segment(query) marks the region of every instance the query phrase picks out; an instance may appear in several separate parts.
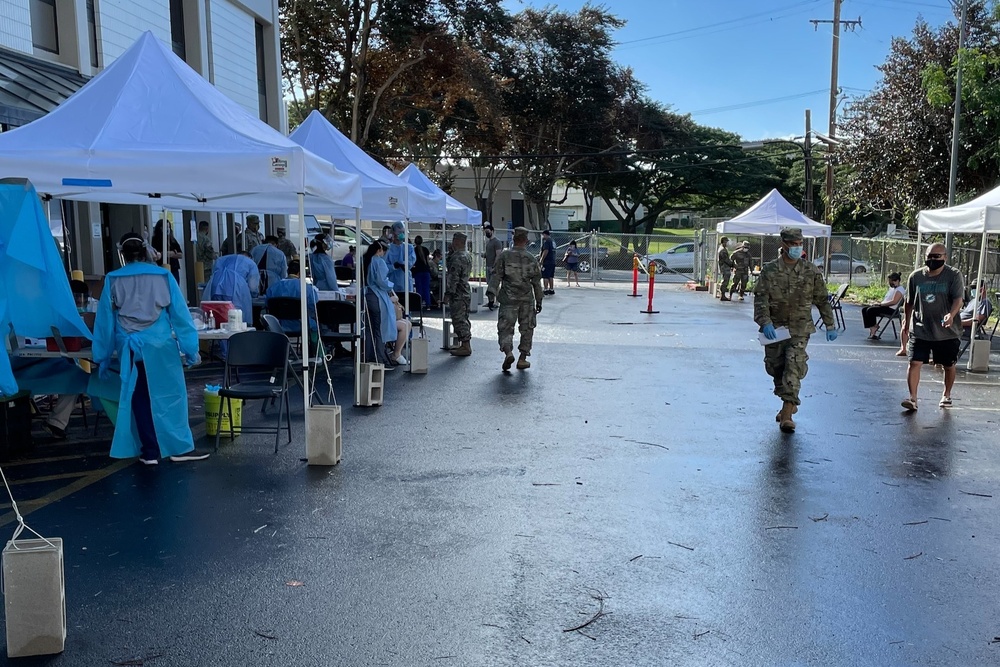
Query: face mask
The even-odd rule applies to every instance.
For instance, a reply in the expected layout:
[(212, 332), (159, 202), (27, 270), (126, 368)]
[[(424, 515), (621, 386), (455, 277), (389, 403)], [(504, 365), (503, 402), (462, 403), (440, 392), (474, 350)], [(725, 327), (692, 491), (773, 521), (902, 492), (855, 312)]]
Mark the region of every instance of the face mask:
[(803, 252), (803, 246), (792, 246), (788, 248), (787, 253), (789, 258), (795, 260), (801, 259)]
[(405, 240), (406, 236), (405, 233), (400, 233), (396, 235), (397, 240), (401, 241)]
[(926, 259), (925, 264), (931, 271), (936, 270), (943, 267), (946, 262), (942, 259)]

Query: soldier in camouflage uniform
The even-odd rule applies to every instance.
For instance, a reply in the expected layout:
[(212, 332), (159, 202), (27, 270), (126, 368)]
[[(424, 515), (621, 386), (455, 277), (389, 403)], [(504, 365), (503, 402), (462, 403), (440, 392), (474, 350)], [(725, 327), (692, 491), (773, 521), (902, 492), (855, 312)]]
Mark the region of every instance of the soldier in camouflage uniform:
[(730, 301), (731, 299), (727, 296), (727, 292), (729, 281), (734, 265), (727, 248), (729, 239), (723, 236), (720, 240), (717, 255), (718, 261), (719, 281), (721, 286), (720, 297), (720, 301)]
[(490, 302), (498, 296), (500, 307), (498, 322), (499, 347), (506, 356), (501, 370), (508, 371), (514, 362), (513, 349), (513, 334), (515, 324), (519, 324), (520, 338), (519, 346), (520, 356), (517, 362), (517, 368), (523, 370), (531, 366), (527, 358), (531, 351), (533, 331), (536, 324), (536, 314), (541, 312), (543, 295), (540, 267), (536, 258), (526, 250), (528, 239), (528, 230), (522, 226), (513, 230), (513, 248), (503, 251), (495, 264), (487, 292)]
[(801, 230), (796, 228), (785, 228), (780, 231), (781, 247), (779, 258), (764, 265), (754, 290), (754, 318), (766, 338), (773, 341), (779, 336), (774, 327), (787, 327), (791, 338), (765, 345), (765, 370), (773, 378), (775, 395), (782, 399), (783, 405), (776, 418), (783, 432), (793, 432), (796, 428), (792, 416), (800, 403), (799, 394), (801, 382), (808, 370), (806, 348), (810, 335), (816, 331), (812, 319), (812, 305), (818, 306), (827, 331), (827, 341), (835, 341), (837, 336), (833, 311), (828, 296), (824, 278), (818, 267), (801, 258), (803, 242)]
[(733, 281), (729, 295), (730, 301), (734, 293), (739, 292), (739, 300), (744, 301), (747, 282), (749, 277), (750, 264), (752, 260), (749, 248), (750, 246), (749, 241), (745, 241), (732, 253), (731, 259), (734, 266)]
[(471, 342), (471, 326), (469, 315), (471, 300), (471, 289), (469, 283), (469, 277), (472, 270), (472, 257), (466, 250), (467, 235), (457, 231), (453, 237), (451, 249), (447, 257), (447, 284), (445, 296), (448, 302), (454, 334), (460, 344), (450, 349), (452, 355), (465, 357), (472, 355)]
[(198, 223), (198, 230), (196, 246), (196, 260), (202, 262), (205, 282), (207, 283), (211, 277), (214, 262), (217, 258), (217, 254), (212, 244), (210, 233), (210, 226), (208, 222), (204, 220)]

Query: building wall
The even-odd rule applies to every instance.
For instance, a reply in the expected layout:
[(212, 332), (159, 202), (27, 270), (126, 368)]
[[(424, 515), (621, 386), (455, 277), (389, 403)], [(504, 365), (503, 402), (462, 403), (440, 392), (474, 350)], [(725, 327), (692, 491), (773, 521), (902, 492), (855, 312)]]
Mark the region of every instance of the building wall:
[(6, 0), (0, 4), (0, 46), (24, 53), (31, 54), (33, 50), (30, 20), (30, 12), (28, 0)]
[(133, 44), (144, 31), (150, 30), (160, 39), (170, 44), (169, 0), (98, 0), (98, 12), (99, 38), (98, 43), (99, 61), (105, 66), (111, 63)]
[(228, 0), (213, 0), (210, 6), (211, 10), (210, 24), (212, 45), (213, 81), (217, 88), (256, 116), (259, 112), (256, 59), (255, 24), (254, 17)]

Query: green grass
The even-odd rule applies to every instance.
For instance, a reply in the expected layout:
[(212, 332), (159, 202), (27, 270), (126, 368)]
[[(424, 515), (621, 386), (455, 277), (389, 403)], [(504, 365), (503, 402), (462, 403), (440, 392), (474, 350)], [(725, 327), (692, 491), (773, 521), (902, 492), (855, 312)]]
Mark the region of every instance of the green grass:
[[(843, 301), (859, 304), (879, 303), (885, 295), (887, 286), (883, 284), (863, 286), (852, 285), (845, 296)], [(839, 285), (835, 283), (827, 283), (828, 290), (831, 294), (838, 289)]]

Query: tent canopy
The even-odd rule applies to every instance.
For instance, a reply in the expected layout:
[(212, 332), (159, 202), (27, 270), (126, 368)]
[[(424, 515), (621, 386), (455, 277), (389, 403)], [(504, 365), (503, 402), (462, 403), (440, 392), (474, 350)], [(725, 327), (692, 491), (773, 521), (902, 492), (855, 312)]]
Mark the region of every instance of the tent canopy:
[(921, 211), (918, 215), (918, 233), (947, 232), (977, 234), (1000, 234), (1000, 186), (966, 203), (947, 208)]
[[(344, 172), (358, 174), (361, 180), (362, 200), (361, 214), (364, 219), (384, 221), (400, 221), (406, 219), (417, 222), (438, 223), (443, 221), (446, 213), (444, 192), (433, 193), (412, 187), (366, 153), (338, 130), (318, 110), (313, 110), (301, 125), (291, 134), (289, 138), (332, 164)], [(342, 211), (330, 211), (336, 217), (347, 217)], [(353, 210), (347, 214), (353, 216)]]
[(25, 126), (0, 135), (0, 176), (27, 177), (39, 191), (59, 198), (116, 203), (158, 205), (170, 208), (291, 213), (298, 211), (298, 192), (305, 195), (307, 210), (324, 211), (332, 202), (354, 208), (362, 204), (358, 176), (341, 172), (250, 114), (185, 64), (150, 32), (146, 32), (118, 59), (49, 114)]
[[(12, 324), (18, 336), (52, 337), (51, 327), (56, 326), (63, 335), (91, 338), (90, 332), (79, 315), (66, 274), (35, 189), (27, 182), (15, 183), (0, 183), (0, 335), (6, 337)], [(10, 368), (7, 354), (0, 361), (0, 394), (10, 394), (17, 391)]]
[(439, 188), (435, 183), (413, 164), (411, 162), (398, 176), (413, 187), (428, 193), (439, 193), (445, 197), (446, 205), (446, 220), (447, 224), (468, 225), (480, 225), (482, 221), (482, 213), (462, 204)]
[(773, 190), (745, 211), (729, 220), (717, 224), (717, 232), (722, 233), (757, 235), (777, 235), (783, 227), (799, 227), (805, 237), (830, 237), (831, 227), (809, 219), (785, 200), (777, 190)]

